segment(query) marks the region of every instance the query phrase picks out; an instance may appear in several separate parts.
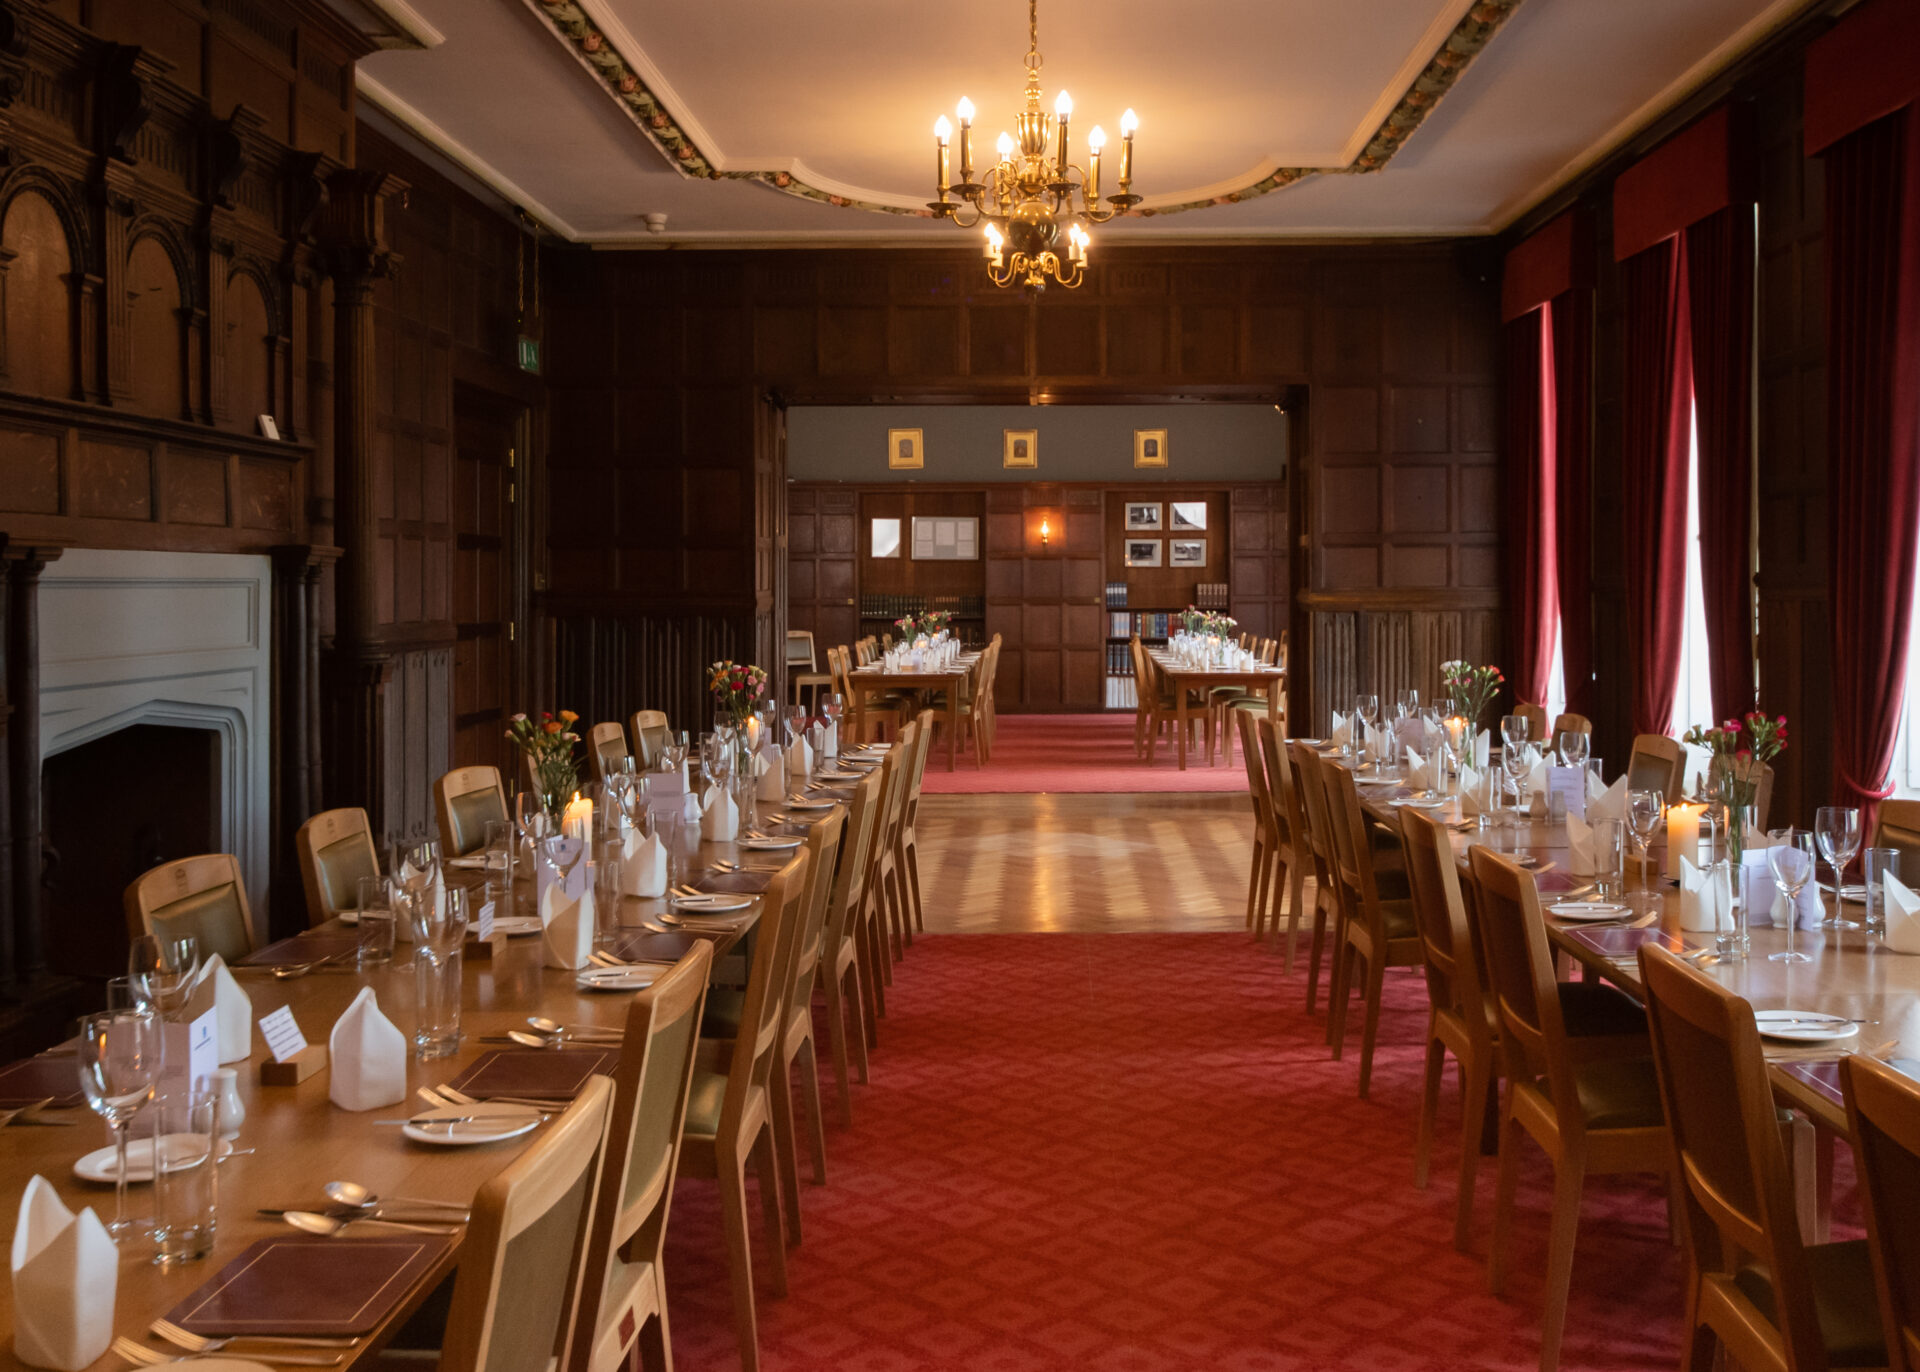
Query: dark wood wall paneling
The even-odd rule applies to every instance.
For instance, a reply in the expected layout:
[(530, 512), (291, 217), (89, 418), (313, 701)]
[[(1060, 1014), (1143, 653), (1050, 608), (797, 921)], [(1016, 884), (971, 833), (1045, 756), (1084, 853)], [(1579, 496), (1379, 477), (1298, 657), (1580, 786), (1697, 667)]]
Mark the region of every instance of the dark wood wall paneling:
[[(1197, 585), (1229, 583), (1230, 491), (1197, 487), (1110, 488), (1106, 498), (1103, 582), (1126, 582), (1130, 609), (1178, 609), (1194, 602)], [(1137, 501), (1160, 505), (1161, 526), (1158, 532), (1140, 535), (1160, 543), (1161, 566), (1129, 568), (1125, 564), (1126, 506)], [(1174, 532), (1172, 517), (1173, 502), (1203, 502), (1207, 508), (1204, 531)], [(1170, 545), (1175, 539), (1196, 539), (1206, 541), (1207, 562), (1198, 566), (1172, 566)], [(1267, 637), (1263, 586), (1259, 630), (1243, 625), (1243, 631)]]
[[(1317, 715), (1361, 686), (1434, 685), (1444, 656), (1497, 656), (1497, 309), (1485, 256), (1444, 245), (1119, 249), (1103, 255), (1084, 289), (1036, 298), (991, 289), (971, 251), (553, 252), (548, 314), (554, 384), (551, 485), (556, 493), (544, 571), (561, 694), (589, 688), (570, 661), (604, 664), (639, 649), (644, 625), (664, 644), (724, 624), (737, 645), (774, 637), (787, 607), (763, 599), (755, 477), (783, 456), (765, 437), (764, 396), (822, 403), (994, 400), (1303, 399), (1295, 414), (1293, 506), (1314, 553), (1247, 564), (1248, 603), (1294, 614), (1294, 640), (1325, 647), (1296, 678), (1296, 719)], [(1024, 522), (1035, 488), (1014, 488), (988, 497), (988, 599), (1023, 613), (990, 615), (989, 630), (1017, 620), (1025, 646), (1028, 560), (1037, 585), (1086, 581), (1088, 640), (1035, 659), (1031, 699), (1062, 700), (1070, 652), (1099, 670), (1101, 502), (1066, 506), (1063, 552), (1026, 559)], [(605, 713), (659, 703), (638, 692), (687, 692), (661, 662), (634, 658), (593, 682), (637, 694), (593, 700)], [(817, 540), (857, 513), (794, 498), (793, 519)], [(1268, 548), (1280, 551), (1272, 494), (1242, 510), (1251, 531), (1265, 512)], [(1018, 584), (992, 568), (997, 551), (1022, 563)], [(1289, 601), (1281, 566), (1298, 561), (1298, 600)], [(585, 490), (599, 498), (561, 501), (558, 492)]]

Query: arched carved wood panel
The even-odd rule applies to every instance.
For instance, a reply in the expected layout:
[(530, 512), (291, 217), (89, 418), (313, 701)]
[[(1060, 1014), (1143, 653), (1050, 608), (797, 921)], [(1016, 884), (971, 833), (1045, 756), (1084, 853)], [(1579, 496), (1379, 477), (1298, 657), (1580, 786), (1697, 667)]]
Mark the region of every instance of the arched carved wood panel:
[(176, 265), (158, 238), (145, 235), (135, 242), (129, 253), (127, 271), (131, 357), (132, 408), (142, 413), (168, 417), (187, 417), (181, 295)]
[(66, 398), (74, 394), (73, 323), (73, 292), (66, 278), (73, 269), (66, 230), (53, 204), (37, 191), (27, 190), (14, 197), (6, 211), (4, 226), (0, 226), (0, 244), (11, 257), (4, 274), (5, 388), (30, 395)]
[(235, 272), (228, 280), (226, 299), (226, 343), (227, 411), (231, 421), (239, 427), (253, 429), (258, 415), (274, 413), (272, 378), (273, 337), (269, 309), (256, 278), (245, 272)]

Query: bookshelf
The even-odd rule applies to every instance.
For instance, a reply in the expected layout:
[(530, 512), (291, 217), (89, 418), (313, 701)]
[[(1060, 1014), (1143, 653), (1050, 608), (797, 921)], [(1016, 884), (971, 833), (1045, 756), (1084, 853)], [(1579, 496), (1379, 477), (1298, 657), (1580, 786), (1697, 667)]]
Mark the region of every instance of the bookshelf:
[[(1128, 585), (1124, 582), (1108, 582), (1106, 589), (1106, 613), (1107, 617), (1105, 703), (1108, 709), (1129, 709), (1137, 707), (1137, 693), (1130, 650), (1131, 638), (1137, 634), (1144, 644), (1164, 644), (1178, 628), (1185, 604), (1175, 607), (1135, 607), (1128, 605)], [(1198, 583), (1191, 603), (1196, 609), (1225, 611), (1228, 607), (1228, 589), (1225, 583)]]

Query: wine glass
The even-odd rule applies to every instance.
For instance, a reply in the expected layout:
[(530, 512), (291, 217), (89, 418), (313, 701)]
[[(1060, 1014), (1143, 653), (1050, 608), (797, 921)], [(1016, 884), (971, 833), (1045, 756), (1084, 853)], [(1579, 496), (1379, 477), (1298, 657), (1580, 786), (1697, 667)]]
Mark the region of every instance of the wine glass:
[(106, 1230), (117, 1243), (135, 1237), (136, 1225), (126, 1214), (128, 1128), (136, 1114), (153, 1099), (162, 1064), (164, 1035), (160, 1017), (150, 1009), (130, 1009), (87, 1016), (83, 1022), (78, 1047), (78, 1069), (82, 1091), (91, 1109), (105, 1120), (114, 1138), (117, 1159), (115, 1217)]
[(1415, 717), (1419, 709), (1419, 694), (1417, 690), (1407, 689), (1398, 692), (1396, 698), (1396, 719), (1403, 720)]
[(1562, 766), (1584, 768), (1587, 762), (1591, 745), (1590, 735), (1581, 730), (1561, 730), (1555, 741)]
[(197, 937), (163, 933), (144, 935), (133, 940), (130, 947), (128, 967), (130, 977), (138, 982), (163, 1019), (169, 1017), (184, 1007), (200, 970), (200, 952)]
[(1629, 831), (1634, 841), (1642, 870), (1642, 889), (1650, 889), (1649, 853), (1651, 840), (1657, 831), (1665, 810), (1663, 793), (1657, 789), (1629, 790), (1627, 798), (1627, 816)]
[(1815, 874), (1815, 838), (1809, 831), (1797, 828), (1772, 830), (1768, 836), (1767, 861), (1776, 885), (1785, 896), (1787, 907), (1787, 949), (1770, 954), (1770, 960), (1792, 963), (1810, 961), (1810, 957), (1793, 949), (1794, 931), (1797, 920), (1797, 897)]
[(1510, 751), (1521, 748), (1530, 741), (1530, 722), (1527, 716), (1515, 714), (1504, 716), (1501, 723), (1501, 732), (1505, 750)]
[(1530, 749), (1523, 743), (1517, 746), (1511, 744), (1502, 751), (1502, 767), (1514, 792), (1516, 817), (1524, 816), (1528, 808), (1528, 784), (1532, 765), (1534, 760)]
[(1856, 922), (1841, 918), (1842, 872), (1858, 852), (1862, 841), (1861, 816), (1857, 807), (1822, 806), (1816, 810), (1815, 833), (1820, 853), (1828, 862), (1833, 872), (1834, 881), (1833, 912), (1822, 924), (1822, 928), (1834, 930), (1852, 930), (1860, 927)]

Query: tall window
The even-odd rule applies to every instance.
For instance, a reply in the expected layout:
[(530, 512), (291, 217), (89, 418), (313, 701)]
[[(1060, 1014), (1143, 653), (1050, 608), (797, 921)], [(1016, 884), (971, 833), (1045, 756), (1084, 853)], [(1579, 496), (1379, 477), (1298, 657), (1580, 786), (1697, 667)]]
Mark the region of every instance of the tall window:
[(1678, 683), (1670, 732), (1676, 739), (1694, 725), (1716, 723), (1713, 711), (1699, 536), (1698, 449), (1697, 418), (1690, 412), (1687, 495), (1685, 614)]

